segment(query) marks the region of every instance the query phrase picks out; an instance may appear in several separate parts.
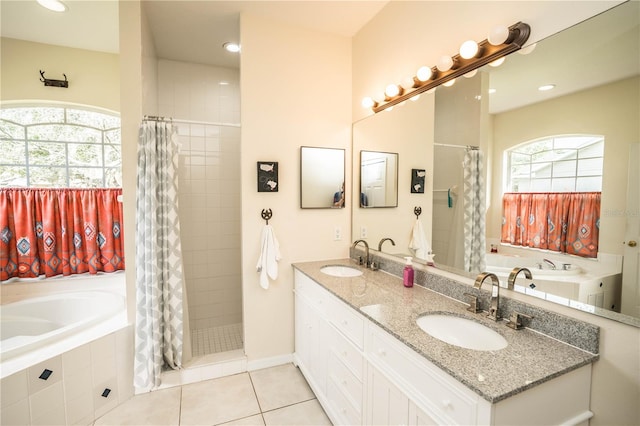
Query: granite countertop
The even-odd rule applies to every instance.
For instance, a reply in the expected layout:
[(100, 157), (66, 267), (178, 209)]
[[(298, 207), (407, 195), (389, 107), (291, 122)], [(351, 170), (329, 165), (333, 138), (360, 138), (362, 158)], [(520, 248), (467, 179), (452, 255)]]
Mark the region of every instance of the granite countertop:
[[(418, 285), (408, 288), (404, 287), (400, 278), (382, 271), (373, 271), (359, 267), (351, 259), (338, 259), (293, 264), (294, 268), (306, 275), (360, 313), (491, 403), (495, 403), (556, 377), (597, 360), (598, 356), (529, 329), (514, 330), (506, 326), (506, 321), (495, 322), (485, 317), (484, 313), (474, 314), (466, 310), (468, 305)], [(435, 313), (446, 313), (474, 320), (496, 331), (508, 341), (508, 347), (495, 351), (479, 351), (451, 345), (431, 336), (419, 328), (415, 321), (421, 316)], [(319, 271), (324, 265), (347, 265), (363, 270), (363, 275), (355, 277), (333, 277)]]

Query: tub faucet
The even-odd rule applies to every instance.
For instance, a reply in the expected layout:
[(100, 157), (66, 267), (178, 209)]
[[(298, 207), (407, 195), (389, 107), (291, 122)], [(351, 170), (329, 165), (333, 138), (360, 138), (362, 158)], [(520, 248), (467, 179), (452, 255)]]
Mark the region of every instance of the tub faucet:
[(483, 272), (477, 276), (474, 284), (474, 288), (480, 289), (483, 283), (487, 278), (491, 278), (492, 284), (492, 289), (491, 304), (487, 316), (495, 321), (496, 321), (500, 318), (498, 314), (499, 304), (499, 290), (500, 286), (498, 277), (494, 273)]
[(381, 252), (382, 250), (382, 246), (385, 241), (390, 241), (393, 246), (395, 246), (395, 243), (393, 239), (389, 238), (385, 238), (381, 239), (378, 245), (378, 251)]
[(551, 269), (555, 270), (556, 269), (556, 265), (550, 260), (545, 258), (544, 260), (543, 258), (543, 262), (547, 264), (551, 267)]
[(369, 248), (368, 244), (365, 240), (359, 239), (361, 240), (357, 240), (352, 244), (352, 248), (354, 248), (356, 247), (358, 243), (363, 243), (365, 247), (365, 258), (364, 263), (365, 267), (369, 267)]
[(523, 268), (517, 267), (513, 269), (509, 275), (508, 280), (508, 287), (506, 287), (510, 290), (514, 290), (514, 286), (517, 276), (520, 272), (524, 272), (525, 277), (528, 279), (532, 279), (532, 275), (530, 270), (527, 268)]

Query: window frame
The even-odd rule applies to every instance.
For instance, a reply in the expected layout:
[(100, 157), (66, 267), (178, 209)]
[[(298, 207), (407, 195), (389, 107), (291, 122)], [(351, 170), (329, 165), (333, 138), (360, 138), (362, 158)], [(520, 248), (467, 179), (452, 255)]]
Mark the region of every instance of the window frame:
[[(533, 192), (537, 193), (550, 192), (601, 192), (604, 162), (604, 149), (605, 139), (603, 135), (591, 134), (563, 134), (542, 137), (524, 142), (504, 150), (503, 187), (503, 193), (514, 192)], [(514, 188), (513, 177), (513, 169), (515, 165), (512, 158), (513, 154), (529, 156), (529, 162), (516, 163), (520, 166), (528, 166), (529, 170), (528, 178), (529, 188), (525, 191), (520, 188)], [(602, 164), (600, 174), (579, 174), (579, 165), (582, 160), (601, 159)], [(559, 147), (555, 145), (563, 140), (577, 137), (594, 139), (594, 141), (579, 147), (568, 148), (565, 146)], [(578, 189), (578, 180), (587, 178), (600, 178), (599, 189)], [(569, 162), (574, 162), (574, 170), (572, 175), (553, 175), (557, 164)], [(535, 165), (546, 165), (550, 167), (549, 175), (539, 179), (531, 175)], [(603, 145), (601, 155), (580, 156), (580, 151), (599, 143)], [(564, 180), (573, 179), (573, 190), (558, 190), (554, 185), (554, 180), (558, 183), (560, 179)], [(523, 148), (536, 144), (543, 144), (548, 141), (550, 142), (550, 147), (538, 151), (524, 152)], [(561, 157), (544, 158), (544, 154), (556, 151), (560, 149), (574, 153)], [(535, 189), (533, 184), (536, 180), (540, 181), (543, 179), (549, 180), (548, 189), (544, 190)], [(543, 160), (534, 160), (535, 155), (543, 155)]]
[[(37, 120), (27, 123), (15, 121), (0, 115), (0, 124), (7, 123), (22, 128), (22, 134), (19, 139), (13, 135), (7, 135), (0, 133), (0, 142), (13, 141), (22, 144), (24, 151), (24, 162), (7, 162), (0, 158), (0, 167), (20, 167), (25, 169), (24, 183), (19, 184), (1, 185), (6, 187), (69, 188), (122, 188), (122, 156), (121, 125), (120, 114), (114, 111), (85, 105), (66, 103), (4, 103), (0, 104), (0, 110), (23, 109), (62, 109), (62, 121)], [(53, 126), (55, 125), (78, 129), (90, 129), (96, 131), (99, 140), (94, 141), (80, 140), (66, 140), (34, 139), (30, 129), (40, 126)], [(38, 144), (61, 147), (65, 157), (60, 164), (33, 164), (30, 158), (30, 151)], [(70, 150), (81, 146), (96, 147), (100, 157), (98, 165), (76, 164), (69, 156)], [(98, 127), (91, 123), (74, 120), (70, 122), (70, 111), (79, 111), (103, 115), (110, 120), (115, 119), (118, 125)], [(62, 170), (64, 184), (44, 185), (40, 182), (34, 183), (34, 171), (39, 168), (53, 168)], [(78, 186), (78, 180), (73, 173), (73, 169), (92, 170), (100, 170), (97, 177), (82, 176), (84, 182)], [(119, 151), (119, 158), (117, 162), (109, 161), (108, 154), (112, 147)], [(117, 183), (117, 185), (107, 185), (108, 181)], [(118, 138), (113, 139), (114, 133)]]

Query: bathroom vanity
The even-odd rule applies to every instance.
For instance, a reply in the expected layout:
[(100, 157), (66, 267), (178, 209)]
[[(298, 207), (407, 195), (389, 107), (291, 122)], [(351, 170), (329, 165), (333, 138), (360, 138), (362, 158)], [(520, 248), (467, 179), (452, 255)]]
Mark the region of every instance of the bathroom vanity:
[[(401, 278), (382, 271), (373, 271), (357, 266), (348, 259), (294, 264), (295, 282), (295, 360), (333, 423), (338, 424), (472, 425), (561, 424), (586, 425), (592, 414), (589, 409), (592, 363), (598, 359), (597, 351), (598, 329), (569, 320), (570, 334), (580, 335), (584, 340), (596, 340), (595, 347), (580, 348), (582, 342), (566, 343), (527, 328), (514, 330), (506, 326), (507, 321), (492, 321), (483, 314), (467, 312), (468, 305), (452, 297), (415, 284), (414, 288), (404, 288)], [(438, 314), (470, 320), (506, 342), (506, 347), (495, 350), (481, 338), (477, 343), (480, 349), (468, 349), (439, 339), (422, 330), (417, 319)], [(505, 299), (504, 312), (512, 308)], [(458, 292), (469, 286), (459, 284)], [(334, 265), (332, 269), (321, 270), (328, 265)]]

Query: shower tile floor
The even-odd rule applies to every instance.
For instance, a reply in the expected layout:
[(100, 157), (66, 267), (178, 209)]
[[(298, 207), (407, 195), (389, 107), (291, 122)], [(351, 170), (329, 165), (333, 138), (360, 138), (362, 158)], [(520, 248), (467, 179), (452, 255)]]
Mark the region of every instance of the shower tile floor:
[(192, 356), (196, 357), (214, 353), (225, 352), (243, 348), (242, 327), (242, 323), (231, 324), (203, 329), (191, 330), (191, 338)]

